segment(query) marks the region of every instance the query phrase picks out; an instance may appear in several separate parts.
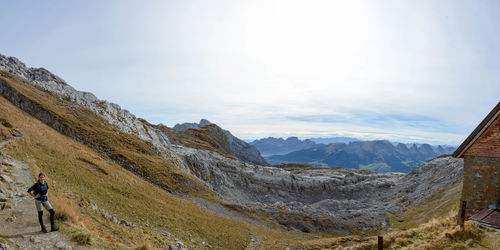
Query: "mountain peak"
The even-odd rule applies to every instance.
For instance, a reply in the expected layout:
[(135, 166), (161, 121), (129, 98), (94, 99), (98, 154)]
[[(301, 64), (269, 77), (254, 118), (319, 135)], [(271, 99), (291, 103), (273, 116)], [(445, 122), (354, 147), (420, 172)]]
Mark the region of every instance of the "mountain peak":
[(47, 82), (51, 82), (64, 85), (67, 85), (65, 81), (56, 75), (50, 72), (44, 68), (39, 68), (27, 67), (25, 64), (15, 57), (8, 57), (0, 54), (0, 70), (1, 70), (15, 74), (27, 80), (33, 81), (38, 83)]
[(201, 127), (206, 126), (212, 124), (214, 123), (212, 123), (206, 119), (201, 119), (199, 123), (199, 124)]

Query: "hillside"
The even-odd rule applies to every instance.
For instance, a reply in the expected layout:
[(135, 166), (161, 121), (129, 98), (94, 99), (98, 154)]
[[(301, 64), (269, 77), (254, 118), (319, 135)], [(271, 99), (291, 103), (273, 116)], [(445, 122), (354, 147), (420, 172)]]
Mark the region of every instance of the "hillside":
[[(242, 161), (232, 155), (229, 140), (221, 128), (211, 125), (185, 130), (175, 130), (162, 125), (155, 125), (136, 117), (117, 105), (97, 99), (90, 93), (76, 91), (61, 79), (44, 69), (28, 68), (16, 59), (0, 56), (0, 140), (7, 142), (3, 157), (10, 157), (27, 165), (33, 176), (40, 171), (47, 173), (52, 190), (51, 196), (63, 234), (74, 240), (90, 238), (90, 243), (84, 241), (82, 248), (162, 248), (166, 246), (185, 247), (192, 249), (259, 249), (316, 248), (309, 243), (315, 239), (358, 233), (375, 234), (381, 230), (398, 229), (398, 220), (415, 209), (437, 205), (419, 224), (452, 210), (460, 189), (463, 164), (462, 160), (449, 157), (435, 158), (409, 174), (393, 173), (378, 173), (362, 169), (320, 168), (309, 166), (265, 166)], [(9, 226), (16, 225), (15, 215), (19, 213), (17, 199), (24, 201), (30, 197), (7, 196), (9, 206), (1, 212), (10, 215)], [(13, 240), (30, 241), (25, 232), (0, 236), (0, 244), (11, 244)], [(15, 181), (0, 185), (1, 190), (8, 189), (18, 181), (10, 165), (2, 173)]]
[(395, 146), (388, 141), (358, 141), (347, 143), (334, 143), (327, 145), (320, 145), (312, 148), (300, 150), (283, 155), (275, 155), (267, 157), (268, 161), (273, 164), (286, 163), (308, 163), (319, 166), (338, 166), (348, 168), (354, 168), (367, 169), (382, 172), (399, 172), (408, 173), (424, 162), (440, 155), (447, 154), (451, 154), (455, 148), (438, 146), (439, 147), (433, 147), (428, 144), (422, 144), (418, 146), (412, 143), (409, 148), (407, 145), (400, 143)]

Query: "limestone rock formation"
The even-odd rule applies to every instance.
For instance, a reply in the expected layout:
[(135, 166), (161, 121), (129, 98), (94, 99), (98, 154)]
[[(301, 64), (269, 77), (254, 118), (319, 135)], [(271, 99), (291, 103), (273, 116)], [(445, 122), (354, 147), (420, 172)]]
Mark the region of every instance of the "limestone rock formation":
[(134, 134), (138, 137), (150, 143), (160, 150), (166, 149), (170, 143), (168, 139), (162, 132), (155, 128), (144, 123), (128, 111), (116, 104), (101, 100), (91, 93), (87, 92), (78, 91), (69, 85), (62, 79), (43, 68), (29, 68), (23, 63), (16, 58), (12, 57), (7, 57), (0, 54), (0, 70), (6, 71), (15, 74), (48, 91), (56, 94), (68, 100), (86, 107), (102, 117), (122, 131), (126, 133)]
[[(227, 130), (223, 130), (226, 137), (229, 142), (230, 147), (231, 151), (231, 155), (245, 162), (257, 164), (267, 164), (266, 160), (262, 157), (259, 151), (254, 146), (247, 143), (238, 138), (233, 135)], [(199, 128), (204, 127), (213, 123), (205, 119), (201, 119), (199, 123), (189, 123), (177, 124), (172, 128), (175, 130), (186, 130), (192, 128)]]

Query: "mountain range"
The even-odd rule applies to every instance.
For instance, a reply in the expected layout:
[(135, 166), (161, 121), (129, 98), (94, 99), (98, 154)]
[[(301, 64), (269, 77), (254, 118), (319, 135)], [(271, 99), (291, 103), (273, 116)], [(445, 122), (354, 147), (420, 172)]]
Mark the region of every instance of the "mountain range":
[(451, 154), (455, 149), (454, 147), (438, 145), (434, 147), (428, 144), (408, 144), (399, 143), (396, 145), (386, 140), (376, 140), (374, 141), (357, 141), (346, 143), (333, 143), (326, 145), (319, 144), (313, 147), (295, 151), (282, 155), (274, 155), (266, 157), (269, 163), (273, 164), (288, 163), (307, 163), (318, 166), (328, 166), (332, 167), (337, 166), (348, 168), (356, 168), (367, 169), (382, 172), (400, 172), (407, 173), (415, 169), (422, 163), (428, 160), (441, 155)]

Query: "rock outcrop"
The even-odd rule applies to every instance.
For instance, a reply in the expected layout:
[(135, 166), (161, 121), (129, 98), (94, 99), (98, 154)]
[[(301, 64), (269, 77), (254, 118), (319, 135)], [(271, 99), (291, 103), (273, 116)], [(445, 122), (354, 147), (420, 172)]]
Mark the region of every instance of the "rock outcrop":
[[(223, 130), (225, 135), (229, 143), (231, 151), (231, 155), (245, 162), (250, 163), (263, 165), (267, 164), (266, 160), (262, 157), (260, 153), (255, 146), (249, 144), (245, 142), (231, 134), (228, 130)], [(201, 119), (199, 123), (189, 123), (177, 124), (172, 128), (175, 130), (181, 130), (194, 129), (204, 127), (213, 124), (209, 121), (205, 119)]]
[(275, 167), (252, 165), (214, 155), (209, 156), (210, 152), (200, 152), (176, 151), (181, 155), (197, 170), (196, 174), (201, 178), (214, 190), (230, 201), (244, 205), (250, 211), (259, 211), (267, 214), (278, 222), (289, 227), (307, 231), (315, 231), (346, 232), (354, 230), (367, 230), (380, 229), (384, 225), (388, 225), (387, 211), (395, 213), (403, 210), (409, 206), (418, 204), (428, 196), (438, 193), (440, 188), (448, 187), (457, 182), (462, 175), (463, 161), (459, 159), (448, 157), (437, 158), (425, 163), (418, 169), (407, 175), (400, 173), (379, 173), (366, 170), (337, 168), (299, 168), (287, 170)]

